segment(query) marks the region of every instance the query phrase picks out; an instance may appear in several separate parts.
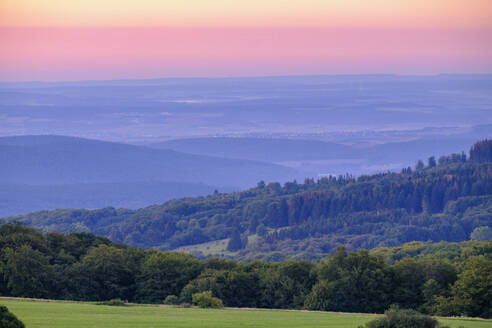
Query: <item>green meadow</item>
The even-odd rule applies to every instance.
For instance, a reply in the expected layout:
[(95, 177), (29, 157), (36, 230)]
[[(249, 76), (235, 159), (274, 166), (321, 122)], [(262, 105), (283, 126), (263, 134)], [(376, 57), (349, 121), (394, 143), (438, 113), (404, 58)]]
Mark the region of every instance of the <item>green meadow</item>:
[[(220, 310), (189, 308), (178, 308), (142, 305), (130, 305), (122, 307), (107, 306), (84, 303), (56, 301), (40, 301), (30, 300), (0, 299), (0, 304), (4, 305), (26, 324), (27, 328), (148, 328), (185, 328), (192, 327), (215, 328), (258, 327), (270, 328), (275, 327), (290, 328), (299, 327), (354, 328), (372, 319), (376, 315), (368, 314), (328, 313), (318, 312), (272, 310), (226, 309)], [(454, 319), (446, 318), (439, 320), (452, 327), (477, 328), (492, 328), (492, 320), (468, 319)]]

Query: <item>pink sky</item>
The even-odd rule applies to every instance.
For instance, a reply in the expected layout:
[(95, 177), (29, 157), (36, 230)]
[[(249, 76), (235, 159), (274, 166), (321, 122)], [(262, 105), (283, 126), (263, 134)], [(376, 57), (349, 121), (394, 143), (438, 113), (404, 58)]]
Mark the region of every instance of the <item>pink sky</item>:
[[(6, 0), (0, 19), (0, 79), (4, 81), (145, 78), (176, 76), (243, 76), (266, 75), (391, 73), (404, 74), (467, 73), (492, 73), (492, 22), (489, 2), (478, 0), (463, 1), (459, 0), (434, 0), (434, 6), (418, 8), (423, 2), (404, 0), (407, 6), (388, 7), (386, 0), (374, 0), (373, 6), (351, 7), (337, 0), (333, 1), (339, 7), (324, 6), (331, 1), (305, 0), (319, 7), (297, 10), (294, 5), (278, 11), (279, 0), (262, 0), (268, 7), (255, 0), (243, 8), (228, 7), (218, 12), (202, 5), (202, 15), (178, 4), (183, 2), (142, 0), (138, 2), (122, 0), (123, 6), (120, 11), (90, 8), (92, 0), (84, 2), (86, 7), (77, 7), (70, 11), (65, 2), (51, 1), (46, 3), (66, 5), (43, 7), (43, 0), (11, 0)], [(144, 5), (147, 1), (148, 5), (133, 15), (131, 9), (137, 2)], [(344, 0), (350, 4), (358, 1)]]

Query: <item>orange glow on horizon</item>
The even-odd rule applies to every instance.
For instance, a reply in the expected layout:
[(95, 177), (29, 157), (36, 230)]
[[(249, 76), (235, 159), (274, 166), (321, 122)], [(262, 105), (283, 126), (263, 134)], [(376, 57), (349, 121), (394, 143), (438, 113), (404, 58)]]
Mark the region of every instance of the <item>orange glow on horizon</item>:
[(233, 26), (292, 27), (296, 26), (313, 27), (331, 26), (344, 27), (380, 27), (389, 28), (393, 27), (408, 28), (481, 28), (492, 27), (492, 1), (488, 0), (328, 0), (250, 0), (246, 1), (216, 0), (86, 0), (82, 1), (52, 0), (2, 0), (0, 4), (0, 26), (129, 26), (202, 26), (228, 27)]

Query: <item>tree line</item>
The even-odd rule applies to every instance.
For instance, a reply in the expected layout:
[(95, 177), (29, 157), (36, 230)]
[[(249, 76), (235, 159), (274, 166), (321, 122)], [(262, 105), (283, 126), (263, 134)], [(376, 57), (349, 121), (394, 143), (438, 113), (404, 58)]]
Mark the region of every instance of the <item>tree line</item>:
[(0, 294), (6, 296), (102, 301), (119, 298), (133, 302), (148, 303), (159, 303), (172, 299), (177, 303), (191, 303), (194, 295), (210, 295), (221, 300), (225, 306), (316, 310), (331, 311), (381, 313), (392, 305), (415, 309), (428, 314), (492, 317), (492, 242), (440, 243), (412, 243), (392, 248), (351, 251), (339, 246), (331, 255), (319, 261), (291, 260), (279, 262), (254, 261), (250, 262), (213, 258), (201, 261), (188, 254), (153, 250), (146, 250), (112, 242), (106, 238), (87, 233), (64, 234), (52, 232), (45, 233), (18, 223), (5, 223), (0, 226)]

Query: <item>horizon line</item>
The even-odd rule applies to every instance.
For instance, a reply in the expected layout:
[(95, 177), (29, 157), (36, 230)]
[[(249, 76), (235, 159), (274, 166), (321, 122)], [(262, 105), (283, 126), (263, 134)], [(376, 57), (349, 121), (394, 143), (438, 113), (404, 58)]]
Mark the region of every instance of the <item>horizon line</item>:
[(151, 81), (170, 80), (174, 79), (179, 80), (207, 80), (230, 79), (257, 79), (280, 78), (291, 78), (314, 77), (396, 77), (429, 77), (452, 76), (458, 76), (463, 77), (467, 76), (488, 77), (488, 76), (492, 77), (492, 70), (491, 72), (481, 73), (417, 73), (413, 74), (401, 73), (338, 73), (332, 74), (328, 73), (320, 74), (303, 74), (255, 75), (245, 75), (229, 76), (225, 75), (217, 76), (167, 76), (163, 77), (133, 78), (107, 79), (109, 78), (95, 79), (69, 80), (10, 80), (0, 81), (0, 84), (39, 83), (67, 83), (100, 82), (112, 82)]

